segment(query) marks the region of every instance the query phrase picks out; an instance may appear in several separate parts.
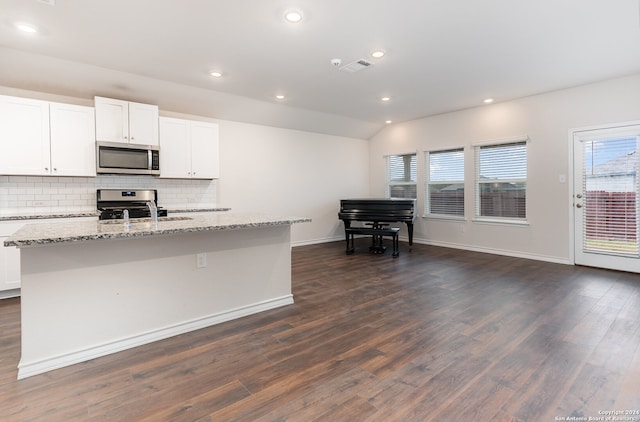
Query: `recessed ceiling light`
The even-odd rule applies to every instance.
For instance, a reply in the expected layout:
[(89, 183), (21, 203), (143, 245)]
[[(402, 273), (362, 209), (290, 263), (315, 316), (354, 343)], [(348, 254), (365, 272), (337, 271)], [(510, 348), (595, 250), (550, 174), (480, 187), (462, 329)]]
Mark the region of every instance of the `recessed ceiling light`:
[(381, 101), (386, 102), (390, 101), (390, 97), (383, 97), (382, 96)]
[(374, 58), (382, 58), (385, 54), (385, 52), (381, 50), (376, 50), (372, 52), (371, 55)]
[(482, 101), (486, 104), (489, 104), (493, 102), (495, 100), (491, 98), (488, 98)]
[(218, 71), (211, 71), (210, 73), (210, 77), (211, 76), (215, 78), (219, 78), (222, 77), (222, 72)]
[(23, 32), (28, 33), (34, 33), (38, 32), (36, 28), (33, 26), (29, 24), (23, 23), (16, 23), (15, 25), (17, 29), (18, 29)]
[(281, 100), (285, 99), (285, 96), (282, 94), (277, 94), (275, 97), (276, 99)]
[(386, 120), (385, 122), (386, 124), (390, 124), (393, 122), (390, 120)]
[(296, 11), (289, 11), (285, 14), (285, 18), (288, 22), (293, 23), (297, 23), (301, 21), (302, 19), (302, 15), (300, 12)]

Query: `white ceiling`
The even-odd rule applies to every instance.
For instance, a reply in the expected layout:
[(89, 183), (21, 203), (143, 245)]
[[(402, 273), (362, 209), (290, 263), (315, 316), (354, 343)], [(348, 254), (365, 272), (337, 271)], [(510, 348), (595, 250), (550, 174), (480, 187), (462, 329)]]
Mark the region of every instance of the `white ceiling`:
[[(56, 0), (53, 7), (40, 0), (0, 0), (0, 85), (89, 98), (98, 95), (156, 103), (166, 110), (368, 139), (384, 126), (385, 119), (399, 122), (480, 105), (488, 97), (501, 101), (640, 72), (640, 33), (638, 0), (182, 0)], [(363, 58), (374, 65), (354, 74), (341, 71), (330, 64), (337, 57), (345, 64)], [(41, 32), (30, 36), (14, 30), (15, 21), (32, 22)], [(298, 25), (285, 22), (282, 15), (289, 9), (299, 9), (305, 18)], [(378, 47), (387, 53), (383, 59), (373, 59), (369, 53)], [(216, 68), (225, 74), (216, 80), (207, 73)], [(287, 95), (284, 101), (274, 99), (276, 92)], [(379, 101), (384, 95), (392, 98), (387, 103)]]

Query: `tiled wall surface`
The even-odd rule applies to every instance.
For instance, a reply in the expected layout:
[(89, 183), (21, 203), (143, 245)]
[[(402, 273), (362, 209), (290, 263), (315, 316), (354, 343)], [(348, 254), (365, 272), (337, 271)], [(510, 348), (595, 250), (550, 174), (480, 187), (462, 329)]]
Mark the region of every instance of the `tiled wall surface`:
[(217, 180), (192, 180), (162, 179), (151, 176), (100, 175), (94, 178), (72, 177), (8, 176), (0, 176), (0, 214), (11, 215), (18, 213), (34, 214), (41, 213), (74, 212), (96, 211), (96, 189), (158, 189), (158, 205), (168, 209), (185, 208), (208, 208), (216, 206)]

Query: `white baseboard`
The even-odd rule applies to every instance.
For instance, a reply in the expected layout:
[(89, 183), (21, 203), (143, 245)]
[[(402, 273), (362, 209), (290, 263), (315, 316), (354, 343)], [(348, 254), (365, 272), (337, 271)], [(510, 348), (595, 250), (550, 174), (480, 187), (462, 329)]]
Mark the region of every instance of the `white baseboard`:
[[(568, 258), (562, 258), (507, 250), (475, 246), (470, 245), (453, 243), (449, 242), (435, 241), (424, 239), (414, 238), (414, 243), (450, 248), (506, 256), (529, 259), (554, 263), (569, 265), (574, 265), (573, 261)], [(332, 242), (335, 241), (345, 241), (344, 236), (337, 237), (297, 242), (292, 243), (292, 247)], [(408, 242), (408, 237), (400, 235), (399, 240), (404, 242)]]
[(342, 236), (338, 236), (323, 238), (306, 240), (298, 241), (292, 241), (291, 245), (293, 246), (291, 247), (301, 246), (312, 245), (317, 244), (328, 243), (336, 241), (344, 241), (345, 239), (344, 235), (340, 235)]
[(520, 258), (549, 262), (568, 265), (575, 265), (569, 258), (563, 258), (527, 253), (516, 251), (474, 246), (447, 242), (424, 240), (426, 239), (418, 239), (414, 238), (414, 243), (451, 248), (484, 253)]
[(32, 362), (20, 362), (18, 366), (18, 379), (21, 379), (89, 360), (174, 336), (261, 312), (295, 303), (292, 294), (222, 312), (201, 318), (184, 322), (108, 343), (99, 345), (58, 356), (54, 356), (43, 360)]
[(18, 289), (12, 289), (0, 291), (0, 300), (3, 299), (18, 297), (20, 296), (20, 292), (21, 292), (20, 288), (16, 288)]

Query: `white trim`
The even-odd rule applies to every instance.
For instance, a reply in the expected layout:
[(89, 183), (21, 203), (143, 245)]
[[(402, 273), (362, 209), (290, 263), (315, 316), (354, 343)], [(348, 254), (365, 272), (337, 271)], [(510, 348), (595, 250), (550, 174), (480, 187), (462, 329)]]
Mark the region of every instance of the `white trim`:
[(313, 239), (297, 241), (292, 241), (290, 246), (294, 247), (312, 245), (332, 242), (337, 241), (345, 241), (345, 235), (343, 234), (339, 236), (328, 237)]
[(464, 153), (465, 151), (466, 153), (466, 145), (460, 145), (462, 146), (452, 147), (445, 147), (430, 149), (426, 149), (422, 150), (423, 153), (442, 152), (456, 151), (462, 149)]
[(417, 150), (415, 150), (413, 151), (401, 153), (391, 153), (383, 155), (382, 157), (385, 161), (389, 156), (396, 156), (411, 155), (415, 154), (417, 155), (419, 151)]
[(293, 304), (293, 294), (225, 311), (219, 313), (150, 331), (146, 333), (128, 337), (115, 341), (98, 345), (81, 350), (32, 362), (25, 362), (21, 360), (18, 366), (18, 374), (17, 379), (22, 379), (49, 371), (121, 351), (203, 328), (246, 316), (288, 305)]
[(435, 241), (431, 241), (423, 239), (418, 239), (414, 238), (414, 243), (464, 250), (483, 253), (527, 259), (567, 265), (574, 265), (568, 259), (556, 257), (534, 254), (525, 253), (507, 250), (475, 246), (465, 245), (455, 243)]
[(598, 125), (582, 127), (574, 128), (569, 129), (569, 134), (571, 135), (571, 139), (573, 139), (573, 134), (590, 131), (607, 129), (618, 128), (624, 128), (630, 126), (635, 126), (640, 125), (640, 120), (633, 120), (635, 121), (630, 121), (615, 123), (600, 124)]
[(524, 219), (511, 219), (503, 218), (497, 217), (499, 218), (481, 217), (476, 217), (471, 220), (473, 223), (485, 224), (508, 225), (521, 226), (525, 227), (530, 225), (529, 221)]
[(574, 178), (574, 137), (578, 131), (575, 129), (569, 129), (568, 134), (568, 141), (569, 145), (568, 154), (568, 172), (567, 183), (569, 183), (568, 190), (569, 194), (568, 202), (569, 200), (569, 234), (570, 238), (569, 247), (569, 259), (574, 266), (575, 264), (575, 223), (574, 200), (575, 195)]
[[(436, 241), (419, 238), (414, 237), (413, 242), (417, 244), (421, 244), (470, 251), (475, 252), (486, 253), (496, 255), (513, 257), (560, 264), (567, 265), (574, 265), (574, 262), (569, 259), (543, 255), (526, 253), (508, 250), (499, 249), (477, 246), (461, 244), (448, 242)], [(403, 242), (408, 242), (408, 236), (404, 235), (400, 235), (399, 240)], [(336, 241), (346, 241), (342, 236), (340, 239), (336, 239)], [(319, 243), (329, 243), (333, 241), (329, 240), (325, 242), (316, 242)]]
[(423, 219), (436, 220), (452, 221), (459, 222), (465, 222), (466, 218), (463, 216), (456, 215), (436, 214), (426, 214), (421, 216)]
[(0, 291), (0, 300), (3, 299), (13, 298), (16, 297), (20, 297), (21, 293), (20, 288), (15, 288), (17, 289), (11, 289)]
[(525, 142), (529, 143), (531, 140), (528, 135), (521, 135), (523, 136), (512, 137), (492, 140), (482, 141), (476, 142), (471, 144), (472, 147), (488, 146), (491, 145), (505, 144), (521, 142)]

